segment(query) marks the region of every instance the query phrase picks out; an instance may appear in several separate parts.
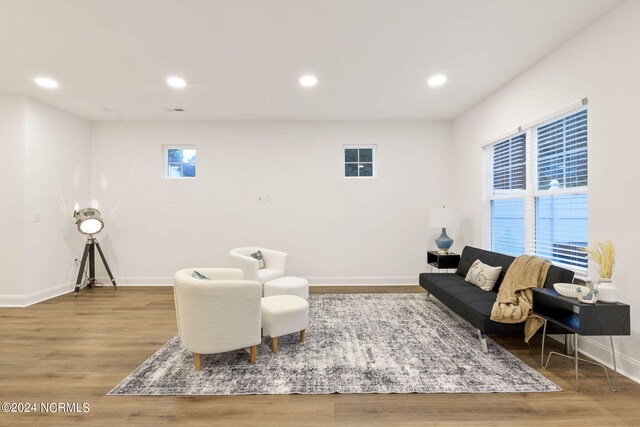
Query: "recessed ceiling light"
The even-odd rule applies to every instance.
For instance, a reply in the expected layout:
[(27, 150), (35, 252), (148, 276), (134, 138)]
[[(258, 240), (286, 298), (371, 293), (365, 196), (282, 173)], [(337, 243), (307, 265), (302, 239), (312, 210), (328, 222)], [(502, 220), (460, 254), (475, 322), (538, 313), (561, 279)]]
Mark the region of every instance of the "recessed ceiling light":
[(299, 80), (300, 85), (304, 87), (311, 87), (315, 86), (318, 82), (318, 80), (316, 76), (312, 75), (303, 75)]
[(434, 75), (428, 79), (427, 84), (432, 87), (435, 87), (443, 85), (447, 81), (447, 77), (444, 75)]
[(46, 77), (38, 77), (34, 79), (34, 80), (37, 85), (44, 88), (53, 89), (58, 88), (59, 86), (58, 82), (50, 78)]
[(170, 86), (174, 88), (182, 88), (186, 87), (186, 82), (183, 78), (175, 76), (174, 76), (167, 78), (166, 83)]

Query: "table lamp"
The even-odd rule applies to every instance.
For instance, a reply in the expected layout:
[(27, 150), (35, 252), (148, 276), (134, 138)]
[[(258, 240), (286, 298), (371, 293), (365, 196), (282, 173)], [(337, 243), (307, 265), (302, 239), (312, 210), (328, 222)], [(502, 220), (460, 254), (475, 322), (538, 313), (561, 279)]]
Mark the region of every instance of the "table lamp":
[(448, 236), (446, 232), (446, 228), (454, 228), (459, 226), (459, 218), (457, 209), (444, 207), (440, 208), (432, 209), (430, 213), (429, 224), (430, 228), (442, 228), (442, 233), (435, 241), (439, 253), (443, 254), (447, 254), (453, 243), (453, 239)]

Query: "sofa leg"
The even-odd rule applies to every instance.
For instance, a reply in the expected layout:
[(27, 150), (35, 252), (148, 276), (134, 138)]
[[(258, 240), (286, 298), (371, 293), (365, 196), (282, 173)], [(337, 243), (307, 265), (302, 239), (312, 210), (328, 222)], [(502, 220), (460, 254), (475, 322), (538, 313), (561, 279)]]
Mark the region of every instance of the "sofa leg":
[(426, 301), (428, 302), (430, 298), (430, 292), (426, 291)]
[(478, 328), (478, 332), (480, 343), (481, 343), (483, 352), (486, 353), (488, 352), (488, 348), (486, 339), (486, 335), (480, 330)]

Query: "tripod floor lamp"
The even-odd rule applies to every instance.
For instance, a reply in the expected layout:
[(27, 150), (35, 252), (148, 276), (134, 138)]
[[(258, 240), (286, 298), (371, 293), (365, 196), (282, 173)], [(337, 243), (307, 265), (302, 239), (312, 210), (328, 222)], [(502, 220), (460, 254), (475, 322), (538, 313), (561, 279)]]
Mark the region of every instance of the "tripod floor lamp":
[[(74, 292), (76, 297), (81, 290), (90, 289), (96, 286), (95, 269), (95, 251), (97, 250), (108, 274), (115, 290), (117, 285), (115, 280), (112, 274), (100, 245), (95, 238), (95, 234), (99, 233), (105, 226), (100, 213), (97, 209), (90, 208), (86, 208), (78, 211), (74, 211), (74, 217), (77, 228), (83, 234), (87, 235), (87, 240), (84, 250)], [(88, 263), (89, 270), (87, 283), (82, 287), (83, 277)]]

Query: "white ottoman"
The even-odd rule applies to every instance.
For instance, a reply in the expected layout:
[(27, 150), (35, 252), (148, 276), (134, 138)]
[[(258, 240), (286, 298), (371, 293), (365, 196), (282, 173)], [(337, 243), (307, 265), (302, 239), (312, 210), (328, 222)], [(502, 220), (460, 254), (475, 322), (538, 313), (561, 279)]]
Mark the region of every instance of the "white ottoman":
[(261, 303), (261, 322), (263, 330), (272, 338), (272, 351), (277, 354), (278, 346), (278, 337), (292, 333), (299, 332), (301, 342), (304, 342), (305, 336), (305, 331), (308, 327), (309, 317), (309, 303), (304, 299), (300, 297), (292, 295), (277, 295), (262, 298)]
[(309, 285), (307, 280), (300, 277), (287, 276), (279, 278), (266, 282), (263, 286), (264, 297), (279, 295), (295, 295), (308, 300), (309, 292)]

